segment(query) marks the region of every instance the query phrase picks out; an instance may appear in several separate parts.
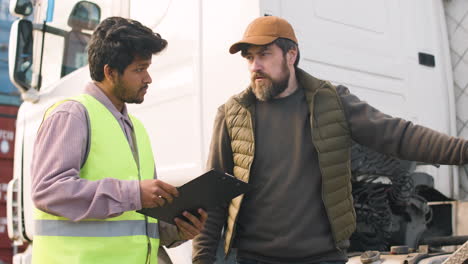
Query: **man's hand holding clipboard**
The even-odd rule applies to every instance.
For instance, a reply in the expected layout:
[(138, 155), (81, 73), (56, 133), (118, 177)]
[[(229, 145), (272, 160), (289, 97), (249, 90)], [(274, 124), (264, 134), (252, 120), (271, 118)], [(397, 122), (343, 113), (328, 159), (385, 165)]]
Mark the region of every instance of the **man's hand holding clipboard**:
[(136, 212), (176, 225), (175, 218), (192, 221), (192, 219), (187, 219), (183, 214), (185, 211), (197, 217), (203, 217), (203, 211), (201, 215), (197, 209), (209, 210), (209, 209), (223, 204), (230, 201), (234, 198), (249, 191), (251, 187), (246, 183), (237, 179), (231, 175), (213, 170), (211, 170), (177, 188), (178, 196), (174, 197), (172, 203), (166, 203), (162, 206), (151, 208), (144, 208)]

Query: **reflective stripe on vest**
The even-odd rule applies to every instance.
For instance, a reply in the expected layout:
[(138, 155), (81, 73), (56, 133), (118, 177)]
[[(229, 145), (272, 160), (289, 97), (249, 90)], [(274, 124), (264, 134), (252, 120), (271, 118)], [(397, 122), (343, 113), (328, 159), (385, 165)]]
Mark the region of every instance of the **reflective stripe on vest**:
[[(152, 218), (148, 218), (134, 211), (128, 211), (116, 217), (105, 219), (90, 219), (74, 222), (66, 218), (49, 214), (40, 210), (35, 209), (35, 235), (33, 241), (33, 263), (45, 263), (49, 264), (68, 263), (76, 264), (89, 263), (157, 263), (157, 252), (159, 245), (159, 238), (157, 220)], [(124, 132), (118, 122), (109, 110), (92, 96), (88, 95), (81, 95), (67, 100), (79, 101), (87, 110), (89, 121), (89, 152), (86, 160), (80, 171), (80, 178), (92, 181), (100, 180), (106, 178), (113, 178), (124, 181), (150, 179), (154, 179), (154, 161), (149, 138), (141, 122), (132, 116), (130, 116), (133, 125), (135, 144), (139, 156), (135, 159)], [(45, 120), (51, 111), (63, 101), (51, 107), (45, 114)]]
[(147, 223), (143, 220), (119, 221), (81, 221), (80, 223), (64, 220), (35, 220), (35, 235), (44, 236), (59, 236), (82, 237), (107, 237), (130, 236), (136, 236), (141, 235), (146, 236), (148, 231), (148, 236), (152, 238), (159, 238), (158, 223)]

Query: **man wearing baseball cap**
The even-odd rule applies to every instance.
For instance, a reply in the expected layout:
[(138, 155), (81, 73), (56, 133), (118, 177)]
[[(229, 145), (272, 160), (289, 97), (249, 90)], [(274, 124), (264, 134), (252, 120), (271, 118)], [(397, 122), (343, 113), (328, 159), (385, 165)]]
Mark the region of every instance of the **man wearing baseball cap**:
[(464, 164), (468, 162), (468, 141), (451, 137), (401, 119), (384, 114), (356, 97), (344, 86), (336, 86), (327, 81), (317, 79), (298, 67), (299, 55), (298, 41), (292, 26), (284, 19), (273, 16), (256, 18), (246, 29), (243, 39), (231, 46), (229, 50), (231, 54), (239, 52), (246, 59), (251, 78), (250, 86), (239, 94), (235, 95), (219, 108), (215, 122), (208, 162), (208, 167), (227, 172), (253, 185), (253, 191), (233, 199), (229, 205), (210, 211), (204, 230), (193, 241), (193, 263), (215, 263), (216, 251), (224, 227), (224, 251), (227, 256), (232, 248), (237, 248), (237, 263), (343, 263), (347, 261), (346, 251), (349, 246), (349, 239), (356, 226), (355, 214), (351, 192), (350, 148), (352, 140), (369, 148), (401, 159), (443, 164)]

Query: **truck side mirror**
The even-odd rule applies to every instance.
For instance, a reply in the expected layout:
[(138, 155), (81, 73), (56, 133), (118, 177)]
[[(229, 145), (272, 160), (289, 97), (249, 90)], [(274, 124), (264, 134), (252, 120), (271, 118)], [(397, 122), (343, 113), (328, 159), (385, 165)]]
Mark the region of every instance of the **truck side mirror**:
[(33, 58), (32, 54), (33, 40), (32, 34), (33, 26), (31, 21), (24, 19), (20, 19), (13, 22), (10, 33), (9, 52), (9, 75), (12, 82), (21, 92), (25, 92), (31, 88)]
[(100, 21), (101, 10), (98, 5), (87, 1), (80, 1), (73, 7), (68, 20), (68, 25), (71, 27), (71, 31), (67, 32), (64, 38), (64, 50), (62, 64), (61, 77), (66, 75), (87, 64), (87, 52), (86, 48), (91, 36), (90, 34), (83, 32), (83, 30), (94, 30)]
[(68, 24), (72, 29), (79, 30), (94, 30), (99, 23), (100, 19), (101, 11), (99, 6), (94, 3), (87, 1), (81, 1), (76, 3), (72, 10), (68, 20)]
[(10, 0), (10, 13), (16, 16), (22, 17), (26, 17), (32, 14), (33, 8), (33, 6), (30, 0)]

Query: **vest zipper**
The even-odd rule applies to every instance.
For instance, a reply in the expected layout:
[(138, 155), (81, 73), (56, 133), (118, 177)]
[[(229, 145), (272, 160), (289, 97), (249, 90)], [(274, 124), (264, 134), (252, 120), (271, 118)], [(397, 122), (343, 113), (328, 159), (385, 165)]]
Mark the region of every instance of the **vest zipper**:
[[(141, 170), (139, 162), (138, 148), (135, 133), (132, 129), (131, 137), (132, 135), (133, 145), (133, 151), (132, 151), (138, 171), (138, 180), (141, 181)], [(149, 235), (148, 228), (149, 223), (148, 218), (148, 216), (144, 215), (145, 223), (145, 230), (147, 242), (147, 254), (145, 264), (150, 264), (151, 262), (151, 241)]]
[[(239, 209), (236, 215), (236, 218), (234, 219), (231, 238), (229, 242), (229, 245), (228, 250), (225, 254), (225, 259), (227, 259), (230, 253), (232, 248), (232, 244), (234, 240), (235, 234), (236, 236), (236, 231), (237, 221), (240, 209), (242, 204), (243, 198), (242, 196), (242, 200), (239, 203)], [(230, 204), (228, 207), (228, 212), (229, 210)], [(228, 213), (229, 215), (229, 212)]]
[[(146, 264), (152, 263), (151, 262), (151, 241), (149, 235), (148, 229), (149, 230), (148, 224), (149, 226), (148, 216), (145, 215), (144, 217), (145, 219), (145, 228), (147, 243), (147, 253)], [(141, 182), (141, 178), (140, 169), (138, 165), (138, 177)]]
[[(234, 221), (231, 239), (230, 238), (228, 250), (225, 254), (225, 259), (227, 259), (230, 253), (232, 248), (232, 244), (234, 240), (236, 233), (237, 220), (239, 215), (244, 197), (243, 195), (239, 204), (239, 209), (236, 214)], [(254, 161), (255, 157), (255, 142), (254, 123), (252, 118), (252, 114), (247, 110), (247, 112), (250, 116), (247, 118), (250, 120), (250, 124), (252, 128), (251, 130), (252, 134), (252, 140), (253, 140), (252, 144), (253, 148), (252, 153), (252, 161), (249, 165), (248, 171), (249, 173), (249, 178), (247, 182), (247, 184), (250, 180), (251, 172), (251, 167)], [(229, 210), (230, 204), (227, 209), (228, 209), (228, 218), (229, 216)]]

